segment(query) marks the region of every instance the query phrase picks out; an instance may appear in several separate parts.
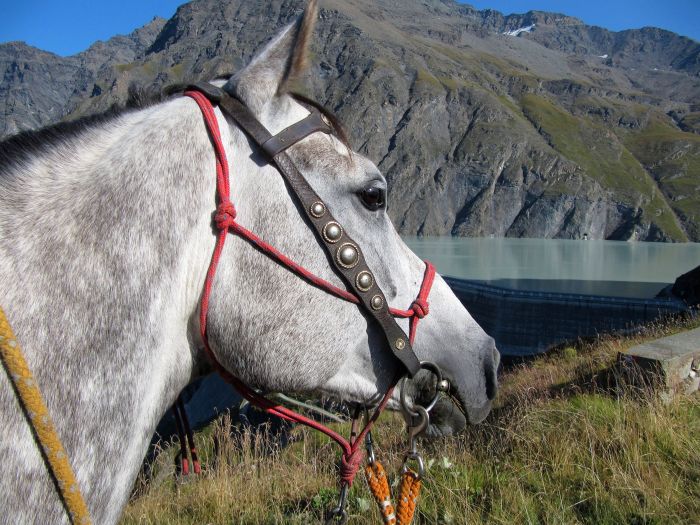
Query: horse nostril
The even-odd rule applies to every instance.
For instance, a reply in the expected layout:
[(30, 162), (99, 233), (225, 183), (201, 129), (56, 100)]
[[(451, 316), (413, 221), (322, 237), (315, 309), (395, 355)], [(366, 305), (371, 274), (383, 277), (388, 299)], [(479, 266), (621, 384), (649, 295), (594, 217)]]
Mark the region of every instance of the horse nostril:
[(500, 353), (494, 345), (493, 350), (493, 359), (494, 367), (497, 371), (500, 364)]
[(492, 364), (488, 363), (484, 365), (484, 371), (486, 391), (487, 398), (492, 401), (496, 396), (497, 392), (497, 388), (496, 368)]
[(497, 393), (498, 388), (497, 381), (497, 372), (500, 361), (500, 354), (493, 345), (491, 356), (487, 357), (484, 362), (484, 373), (486, 390), (486, 394), (489, 400), (493, 400)]

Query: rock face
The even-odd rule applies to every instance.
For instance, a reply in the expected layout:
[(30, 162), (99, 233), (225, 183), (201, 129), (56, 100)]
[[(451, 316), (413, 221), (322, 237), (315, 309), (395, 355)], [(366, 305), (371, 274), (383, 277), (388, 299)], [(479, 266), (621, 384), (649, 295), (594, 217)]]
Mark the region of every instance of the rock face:
[(682, 299), (689, 305), (696, 306), (700, 306), (700, 265), (692, 270), (678, 277), (672, 287), (671, 291), (672, 295)]
[(0, 119), (0, 137), (13, 134), (19, 131), (39, 128), (59, 121), (75, 110), (77, 104), (80, 100), (101, 95), (102, 91), (98, 79), (108, 76), (120, 64), (130, 63), (140, 58), (159, 33), (165, 23), (164, 19), (157, 18), (127, 36), (117, 36), (106, 42), (98, 41), (85, 51), (69, 57), (63, 57), (37, 49), (20, 42), (12, 42), (0, 45), (0, 70), (4, 74), (0, 83), (0, 105), (3, 109)]
[[(491, 10), (482, 11), (448, 0), (323, 0), (306, 90), (341, 117), (356, 148), (376, 162), (390, 183), (390, 213), (401, 234), (538, 237), (700, 241), (700, 43), (654, 27), (613, 33), (564, 15), (538, 12), (507, 16)], [(0, 87), (0, 133), (5, 135), (104, 110), (127, 100), (132, 84), (156, 90), (170, 83), (211, 78), (231, 72), (244, 65), (262, 44), (299, 14), (304, 4), (299, 0), (198, 0), (181, 6), (169, 21), (157, 19), (127, 37), (116, 37), (66, 59), (17, 43), (0, 45), (0, 67), (5, 72)]]

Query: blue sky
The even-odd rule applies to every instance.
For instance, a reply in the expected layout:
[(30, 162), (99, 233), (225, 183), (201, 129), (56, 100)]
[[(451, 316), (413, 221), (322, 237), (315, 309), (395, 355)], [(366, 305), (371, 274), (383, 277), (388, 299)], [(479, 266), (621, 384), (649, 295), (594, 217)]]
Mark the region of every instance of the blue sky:
[[(121, 0), (117, 2), (100, 2), (84, 0), (41, 1), (35, 0), (0, 0), (0, 42), (22, 40), (34, 46), (63, 55), (70, 55), (83, 50), (96, 40), (105, 40), (116, 34), (126, 34), (150, 21), (154, 16), (171, 17), (182, 0)], [(480, 9), (491, 8), (506, 13), (520, 13), (533, 9), (559, 12), (580, 18), (587, 23), (617, 30), (651, 25), (664, 28), (700, 40), (700, 0), (576, 0), (473, 0), (468, 3)]]

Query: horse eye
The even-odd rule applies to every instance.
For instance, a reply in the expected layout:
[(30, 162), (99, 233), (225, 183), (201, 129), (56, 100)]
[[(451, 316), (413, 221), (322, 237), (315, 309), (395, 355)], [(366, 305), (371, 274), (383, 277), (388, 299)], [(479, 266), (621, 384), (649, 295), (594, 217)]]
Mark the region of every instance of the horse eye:
[(376, 211), (385, 206), (386, 200), (385, 191), (381, 188), (374, 186), (368, 186), (360, 192), (360, 197), (363, 203), (369, 210)]

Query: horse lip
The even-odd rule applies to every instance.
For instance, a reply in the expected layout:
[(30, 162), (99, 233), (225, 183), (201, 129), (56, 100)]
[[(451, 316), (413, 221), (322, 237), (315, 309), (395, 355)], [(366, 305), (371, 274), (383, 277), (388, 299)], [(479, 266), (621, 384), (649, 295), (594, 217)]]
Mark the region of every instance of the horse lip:
[(471, 425), (475, 425), (480, 423), (485, 420), (491, 411), (492, 405), (492, 401), (487, 401), (483, 406), (479, 407), (467, 407), (468, 420)]
[[(469, 425), (475, 425), (483, 421), (490, 413), (492, 401), (485, 397), (481, 407), (467, 400), (471, 400), (469, 392), (460, 388), (458, 384), (444, 366), (443, 371), (444, 378), (448, 380), (450, 385), (448, 392), (441, 397), (431, 412), (431, 421), (425, 435), (429, 437), (439, 437), (451, 435), (461, 432)], [(429, 401), (434, 393), (434, 387), (425, 389), (427, 385), (421, 381), (424, 386), (419, 400), (425, 403)], [(431, 383), (435, 384), (433, 379)]]
[[(459, 390), (453, 381), (450, 381), (450, 388), (447, 394), (447, 401), (451, 402), (461, 413), (464, 417), (467, 423), (471, 425), (476, 425), (482, 422), (487, 417), (491, 410), (492, 405), (492, 401), (488, 400), (481, 406), (474, 406), (467, 403), (464, 395), (460, 394)], [(457, 430), (464, 430), (462, 429), (454, 429)]]
[(451, 391), (439, 401), (433, 411), (430, 425), (426, 431), (426, 436), (432, 438), (444, 437), (456, 434), (465, 430), (467, 425), (475, 425), (480, 423), (487, 417), (491, 410), (492, 401), (488, 400), (480, 407), (469, 405), (462, 401), (461, 396), (458, 396), (455, 391)]
[(462, 414), (466, 417), (468, 416), (466, 409), (466, 405), (465, 401), (462, 396), (459, 395), (458, 389), (454, 386), (454, 382), (450, 380), (450, 387), (447, 396), (448, 400), (453, 403)]

